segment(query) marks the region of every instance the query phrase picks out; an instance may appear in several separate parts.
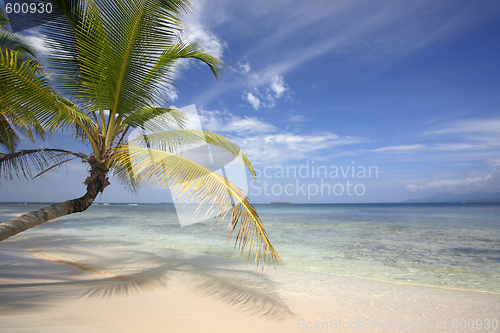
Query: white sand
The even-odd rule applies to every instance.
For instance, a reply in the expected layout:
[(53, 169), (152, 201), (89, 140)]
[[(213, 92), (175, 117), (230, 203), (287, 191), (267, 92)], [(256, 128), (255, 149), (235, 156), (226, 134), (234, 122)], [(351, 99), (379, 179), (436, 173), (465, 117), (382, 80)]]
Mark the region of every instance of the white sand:
[[(158, 278), (153, 272), (149, 275), (116, 277), (42, 258), (4, 241), (0, 246), (0, 332), (218, 332), (378, 332), (499, 332), (493, 329), (469, 330), (452, 329), (452, 319), (481, 320), (484, 326), (486, 319), (500, 319), (500, 295), (391, 284), (317, 274), (308, 274), (284, 269), (272, 270), (264, 274), (255, 271), (253, 267), (227, 269), (224, 274), (213, 274), (209, 271), (201, 272), (187, 272), (181, 271)], [(431, 329), (403, 329), (405, 325), (424, 326), (427, 322)], [(446, 319), (446, 329), (436, 329), (437, 323), (443, 324)], [(396, 321), (402, 327), (401, 331), (394, 328)], [(379, 322), (380, 328), (374, 327), (373, 321)], [(340, 323), (341, 327), (325, 326)]]

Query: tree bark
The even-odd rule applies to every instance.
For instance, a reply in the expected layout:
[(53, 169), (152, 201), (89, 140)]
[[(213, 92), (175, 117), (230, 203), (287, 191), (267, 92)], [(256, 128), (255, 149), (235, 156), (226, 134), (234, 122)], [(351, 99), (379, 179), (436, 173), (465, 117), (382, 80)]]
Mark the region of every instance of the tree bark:
[(107, 177), (106, 178), (107, 171), (99, 167), (93, 167), (91, 171), (91, 175), (86, 179), (87, 191), (85, 195), (79, 198), (63, 202), (42, 208), (12, 219), (6, 222), (0, 223), (0, 241), (4, 240), (23, 231), (58, 217), (84, 211), (91, 205), (99, 193), (103, 191), (106, 186), (110, 184)]

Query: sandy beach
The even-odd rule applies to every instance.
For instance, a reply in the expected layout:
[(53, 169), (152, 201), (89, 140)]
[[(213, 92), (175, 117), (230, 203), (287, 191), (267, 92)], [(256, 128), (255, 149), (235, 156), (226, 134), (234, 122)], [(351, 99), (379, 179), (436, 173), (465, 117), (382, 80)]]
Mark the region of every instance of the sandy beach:
[(148, 0), (6, 1), (0, 7), (0, 333), (268, 333), (401, 332), (500, 333), (500, 1), (309, 1)]
[[(268, 270), (263, 273), (251, 265), (233, 265), (222, 273), (214, 274), (200, 266), (199, 270), (174, 270), (126, 276), (113, 276), (76, 263), (49, 260), (17, 246), (4, 242), (0, 246), (0, 312), (1, 332), (241, 332), (331, 332), (335, 331), (364, 332), (369, 331), (392, 332), (454, 332), (453, 324), (460, 324), (460, 319), (479, 321), (485, 326), (487, 320), (497, 319), (500, 312), (500, 294), (462, 291), (374, 282), (360, 279), (298, 272), (281, 268)], [(164, 263), (175, 266), (180, 262)], [(497, 332), (492, 328), (486, 330), (481, 331)]]

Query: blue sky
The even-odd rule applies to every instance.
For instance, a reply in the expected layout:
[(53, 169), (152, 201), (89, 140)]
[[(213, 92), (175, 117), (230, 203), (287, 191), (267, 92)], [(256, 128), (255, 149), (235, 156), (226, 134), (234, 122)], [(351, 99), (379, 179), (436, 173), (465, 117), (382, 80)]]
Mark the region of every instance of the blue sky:
[[(183, 63), (176, 87), (166, 94), (173, 105), (180, 107), (195, 104), (201, 116), (204, 129), (222, 134), (238, 143), (261, 173), (260, 182), (250, 183), (249, 197), (254, 204), (281, 201), (312, 203), (375, 202), (396, 202), (411, 198), (419, 198), (443, 192), (500, 191), (500, 3), (496, 1), (310, 1), (213, 0), (193, 2), (196, 10), (184, 19), (190, 28), (184, 33), (184, 38), (201, 42), (209, 51), (226, 61), (227, 70), (221, 82), (217, 82), (206, 67), (194, 62)], [(0, 201), (58, 201), (80, 196), (84, 193), (85, 165), (71, 162), (67, 168), (33, 181), (17, 180), (11, 182), (2, 180)], [(145, 189), (137, 195), (129, 194), (116, 183), (108, 187), (97, 202), (159, 202), (170, 200), (167, 191)], [(57, 135), (46, 145), (85, 150), (73, 144), (71, 138)], [(281, 177), (279, 170), (308, 169), (309, 177)], [(328, 175), (312, 176), (312, 171), (319, 166), (328, 169)], [(329, 195), (318, 191), (326, 183), (332, 191)], [(359, 171), (373, 170), (371, 177)], [(23, 147), (37, 147), (27, 141)]]

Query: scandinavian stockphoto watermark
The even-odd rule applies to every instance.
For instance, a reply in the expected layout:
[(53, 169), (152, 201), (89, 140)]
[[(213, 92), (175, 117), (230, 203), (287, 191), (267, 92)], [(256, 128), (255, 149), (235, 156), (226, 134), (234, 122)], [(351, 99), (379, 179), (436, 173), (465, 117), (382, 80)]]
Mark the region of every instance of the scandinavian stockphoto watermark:
[[(198, 144), (190, 144), (188, 148), (173, 149), (172, 153), (181, 156), (202, 166), (207, 170), (220, 175), (239, 188), (245, 197), (248, 192), (248, 181), (244, 163), (238, 158), (242, 152), (238, 150), (232, 153), (220, 147), (203, 142)], [(197, 180), (203, 181), (204, 179), (178, 178), (176, 183), (177, 187), (187, 189), (181, 195), (176, 190), (156, 181), (142, 182), (141, 187), (152, 189), (169, 189), (181, 227), (207, 220), (219, 214), (225, 213), (212, 208), (220, 204), (216, 199), (208, 200), (200, 194), (190, 196), (193, 182)], [(132, 131), (128, 137), (128, 145), (137, 145), (139, 140), (145, 136), (154, 137), (156, 141), (176, 143), (181, 134), (177, 135), (171, 130), (180, 130), (180, 123), (167, 114), (159, 116), (149, 121), (143, 126)], [(183, 112), (183, 128), (196, 131), (200, 136), (203, 129), (197, 109), (194, 104), (178, 109)], [(161, 163), (156, 154), (151, 154), (151, 163)], [(150, 150), (157, 148), (154, 142), (150, 142)], [(135, 169), (134, 172), (140, 175), (140, 171)], [(229, 204), (227, 210), (232, 209)], [(172, 148), (173, 144), (168, 146)]]
[(430, 330), (456, 331), (487, 330), (497, 330), (499, 326), (499, 319), (476, 319), (470, 318), (452, 319), (448, 318), (431, 321), (415, 321), (411, 322), (407, 321), (389, 320), (385, 320), (370, 318), (362, 318), (364, 319), (346, 320), (332, 319), (324, 321), (310, 321), (303, 319), (299, 319), (297, 323), (299, 329), (306, 331), (314, 331), (333, 330), (338, 331), (342, 330), (346, 331), (353, 330), (357, 331), (362, 330), (370, 331), (375, 330), (405, 331), (412, 330), (412, 331), (419, 330), (426, 331)]
[(363, 196), (366, 192), (366, 187), (363, 181), (372, 178), (378, 178), (379, 174), (379, 170), (377, 166), (371, 166), (357, 165), (354, 160), (350, 165), (318, 165), (313, 161), (308, 161), (297, 166), (293, 165), (287, 166), (266, 166), (262, 168), (259, 163), (255, 163), (255, 169), (259, 180), (255, 181), (250, 184), (251, 190), (249, 194), (257, 196), (270, 196), (279, 197), (279, 196), (307, 198), (308, 201), (317, 196), (350, 196)]

